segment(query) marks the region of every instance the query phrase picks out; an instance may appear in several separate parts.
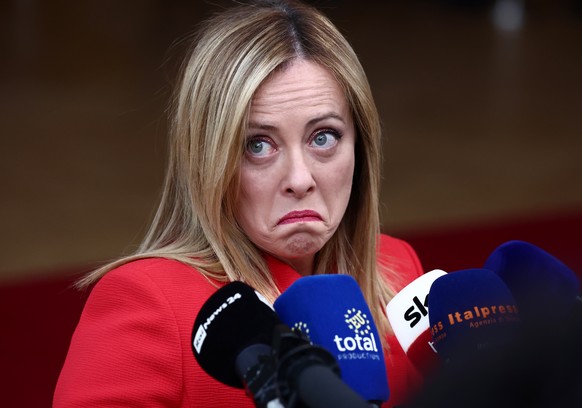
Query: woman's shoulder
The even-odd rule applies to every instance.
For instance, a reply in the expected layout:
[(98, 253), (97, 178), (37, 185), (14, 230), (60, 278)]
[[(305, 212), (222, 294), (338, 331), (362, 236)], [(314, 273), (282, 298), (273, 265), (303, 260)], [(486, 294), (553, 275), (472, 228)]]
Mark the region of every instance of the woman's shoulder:
[(117, 266), (104, 275), (102, 279), (114, 280), (117, 279), (131, 279), (137, 277), (141, 279), (145, 277), (154, 281), (162, 282), (178, 278), (183, 279), (205, 280), (200, 272), (194, 267), (178, 260), (162, 257), (147, 257), (128, 261)]
[(193, 266), (177, 260), (160, 257), (153, 257), (129, 261), (118, 266), (106, 273), (95, 285), (93, 292), (111, 291), (116, 292), (130, 292), (134, 293), (146, 291), (153, 294), (157, 294), (169, 299), (181, 297), (185, 294), (199, 298), (205, 298), (211, 295), (222, 284), (207, 277)]
[(389, 235), (383, 233), (379, 235), (378, 246), (378, 254), (389, 254), (396, 257), (403, 258), (417, 258), (416, 252), (409, 243), (402, 239)]
[[(166, 401), (169, 405), (178, 406), (184, 398), (182, 391), (185, 359), (192, 356), (189, 344), (193, 323), (200, 308), (215, 288), (193, 267), (177, 261), (161, 258), (148, 258), (126, 262), (112, 269), (100, 278), (91, 290), (71, 342), (55, 393), (55, 406), (89, 406), (93, 405), (110, 406), (112, 401), (150, 405), (154, 401)], [(101, 401), (97, 405), (88, 401)]]
[(123, 263), (110, 270), (106, 276), (116, 276), (131, 275), (135, 273), (163, 274), (166, 271), (182, 273), (193, 270), (193, 267), (177, 260), (163, 257), (148, 257), (131, 260)]
[(401, 239), (385, 234), (381, 234), (378, 241), (378, 248), (377, 252), (378, 260), (381, 265), (385, 266), (387, 270), (394, 272), (390, 275), (398, 277), (391, 280), (394, 286), (393, 289), (398, 291), (418, 277), (422, 275), (423, 271), (421, 263), (415, 251), (409, 243)]

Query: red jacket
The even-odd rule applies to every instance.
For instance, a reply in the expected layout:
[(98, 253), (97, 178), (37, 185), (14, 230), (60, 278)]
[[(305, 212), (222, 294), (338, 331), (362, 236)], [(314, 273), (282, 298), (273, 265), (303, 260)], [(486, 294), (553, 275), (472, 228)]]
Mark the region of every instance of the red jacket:
[[(128, 263), (107, 273), (94, 287), (88, 299), (75, 332), (57, 384), (54, 399), (54, 407), (254, 407), (253, 403), (243, 390), (225, 386), (207, 375), (196, 362), (190, 345), (193, 323), (202, 305), (216, 290), (205, 277), (194, 269), (179, 262), (160, 258), (151, 258)], [(390, 352), (385, 356), (389, 381), (390, 399), (385, 408), (403, 403), (407, 395), (419, 387), (420, 379), (393, 335), (388, 338)], [(393, 284), (396, 292), (423, 273), (416, 255), (409, 245), (399, 240), (383, 235), (381, 239), (380, 252), (389, 257), (402, 280)], [(282, 292), (301, 276), (289, 266), (271, 257), (267, 257), (268, 265), (278, 287)]]

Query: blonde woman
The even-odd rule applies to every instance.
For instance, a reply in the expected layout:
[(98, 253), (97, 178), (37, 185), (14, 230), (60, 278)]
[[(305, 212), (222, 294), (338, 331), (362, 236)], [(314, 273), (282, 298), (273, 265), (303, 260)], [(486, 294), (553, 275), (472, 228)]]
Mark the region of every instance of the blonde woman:
[(378, 205), (380, 169), (381, 133), (378, 116), (366, 76), (352, 48), (328, 19), (315, 9), (292, 1), (259, 1), (225, 10), (203, 25), (183, 68), (180, 86), (175, 96), (168, 169), (162, 199), (149, 231), (138, 251), (84, 277), (80, 286), (94, 285), (75, 333), (56, 388), (54, 406), (249, 407), (254, 405), (244, 391), (222, 385), (203, 372), (194, 358), (190, 343), (193, 323), (201, 306), (220, 286), (238, 279), (257, 289), (271, 302), (300, 276), (327, 273), (351, 274), (361, 287), (383, 339), (391, 397), (386, 406), (401, 404), (418, 383), (418, 377), (392, 334), (383, 309), (395, 292), (423, 273), (414, 251), (405, 242), (380, 234)]

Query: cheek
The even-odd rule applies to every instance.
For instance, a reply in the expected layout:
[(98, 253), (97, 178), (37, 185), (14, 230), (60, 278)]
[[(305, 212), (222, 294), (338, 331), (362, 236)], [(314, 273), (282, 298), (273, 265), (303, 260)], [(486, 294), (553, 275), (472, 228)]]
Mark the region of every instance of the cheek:
[(339, 162), (331, 169), (326, 173), (328, 179), (326, 183), (327, 187), (328, 193), (337, 198), (337, 201), (346, 201), (346, 206), (350, 195), (352, 186), (354, 170), (354, 160), (353, 156), (350, 156)]
[(348, 160), (340, 167), (335, 169), (336, 175), (329, 184), (328, 193), (328, 200), (331, 204), (330, 205), (332, 213), (332, 217), (339, 221), (344, 215), (347, 208), (352, 191), (352, 187), (354, 170), (354, 160)]
[(235, 204), (237, 220), (245, 230), (251, 226), (257, 226), (260, 216), (265, 216), (268, 214), (266, 210), (269, 201), (269, 197), (272, 196), (268, 183), (269, 179), (260, 172), (246, 169), (243, 167), (240, 174), (240, 183), (238, 199)]

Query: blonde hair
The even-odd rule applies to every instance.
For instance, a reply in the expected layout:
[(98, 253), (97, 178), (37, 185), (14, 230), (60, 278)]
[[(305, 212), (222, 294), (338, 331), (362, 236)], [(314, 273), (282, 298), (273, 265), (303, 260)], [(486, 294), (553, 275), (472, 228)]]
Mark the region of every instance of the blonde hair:
[(383, 309), (393, 294), (384, 277), (393, 272), (377, 259), (376, 249), (380, 228), (378, 207), (381, 159), (381, 130), (378, 115), (366, 76), (351, 46), (330, 21), (314, 8), (292, 1), (264, 1), (235, 7), (216, 15), (204, 24), (184, 65), (180, 86), (174, 98), (172, 130), (169, 149), (169, 160), (161, 202), (148, 232), (137, 251), (89, 274), (79, 282), (79, 286), (88, 286), (110, 270), (126, 262), (147, 257), (164, 257), (178, 260), (195, 268), (210, 279), (222, 282), (242, 280), (273, 301), (279, 294), (261, 253), (245, 235), (235, 219), (234, 210), (238, 188), (238, 171), (245, 145), (245, 133), (252, 98), (255, 92), (269, 75), (297, 58), (306, 59), (327, 68), (339, 83), (352, 109), (357, 136), (355, 151), (355, 168), (351, 197), (344, 217), (337, 231), (316, 256), (314, 274), (336, 272), (353, 276), (358, 281), (380, 331), (385, 334), (390, 330)]

